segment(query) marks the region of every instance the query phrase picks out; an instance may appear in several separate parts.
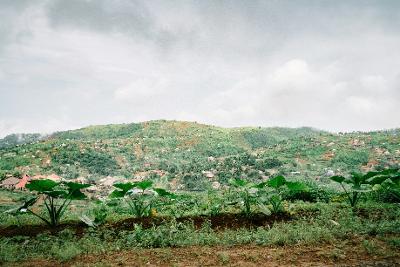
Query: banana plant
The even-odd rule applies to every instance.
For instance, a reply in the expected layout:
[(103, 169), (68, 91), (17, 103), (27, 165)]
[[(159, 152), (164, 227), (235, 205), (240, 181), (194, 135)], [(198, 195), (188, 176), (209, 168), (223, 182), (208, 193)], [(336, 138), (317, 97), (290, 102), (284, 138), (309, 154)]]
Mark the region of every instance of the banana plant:
[(157, 201), (158, 200), (166, 200), (176, 199), (176, 195), (165, 190), (161, 188), (153, 188), (153, 182), (149, 180), (143, 180), (145, 181), (130, 183), (132, 182), (124, 183), (120, 183), (114, 184), (115, 190), (110, 194), (110, 198), (117, 198), (124, 199), (130, 208), (131, 213), (137, 217), (146, 217), (150, 215), (154, 207), (158, 204)]
[(228, 203), (232, 205), (240, 203), (242, 207), (242, 211), (246, 216), (250, 216), (252, 214), (252, 210), (251, 207), (258, 202), (257, 199), (258, 198), (257, 193), (258, 189), (256, 184), (250, 182), (242, 179), (233, 179), (229, 180), (229, 182), (236, 190), (235, 189), (235, 194), (237, 198), (234, 202)]
[(349, 177), (339, 176), (334, 176), (330, 177), (330, 179), (340, 184), (347, 197), (348, 200), (351, 207), (355, 207), (357, 204), (362, 194), (371, 191), (378, 186), (382, 184), (387, 180), (393, 176), (397, 171), (396, 169), (388, 169), (383, 171), (372, 171), (365, 174), (353, 172)]
[(388, 182), (386, 185), (389, 190), (389, 191), (395, 199), (399, 202), (400, 202), (400, 174), (396, 175), (398, 176), (394, 176), (388, 179), (387, 182)]
[[(41, 180), (34, 180), (27, 184), (26, 188), (36, 193), (36, 196), (28, 200), (20, 207), (15, 210), (19, 213), (27, 212), (37, 217), (50, 226), (54, 227), (58, 225), (60, 221), (72, 200), (82, 200), (86, 198), (85, 194), (80, 190), (90, 186), (90, 184), (82, 184), (71, 182), (57, 182), (47, 179)], [(47, 217), (33, 211), (31, 207), (41, 199), (42, 199), (47, 212)]]
[(382, 183), (375, 186), (376, 189), (383, 188), (387, 190), (396, 200), (396, 201), (400, 202), (400, 171), (397, 169), (391, 169), (390, 171), (386, 171), (388, 178), (383, 182)]
[(268, 202), (271, 206), (271, 213), (276, 214), (284, 211), (283, 202), (282, 196), (281, 195), (285, 186), (288, 190), (293, 191), (306, 191), (310, 189), (304, 184), (300, 182), (295, 182), (287, 181), (285, 177), (281, 175), (278, 175), (265, 182), (265, 185), (271, 188), (272, 188), (272, 192), (270, 193), (268, 198)]
[[(278, 213), (283, 211), (283, 201), (281, 195), (284, 187), (286, 187), (290, 190), (296, 191), (297, 190), (301, 190), (305, 191), (308, 190), (308, 187), (302, 183), (298, 182), (291, 182), (286, 180), (284, 176), (279, 175), (274, 177), (267, 181), (256, 184), (245, 180), (239, 179), (233, 179), (229, 182), (238, 190), (236, 190), (241, 203), (243, 212), (246, 216), (250, 216), (252, 213), (252, 206), (256, 205), (260, 208), (262, 212), (267, 214), (274, 213)], [(271, 209), (267, 208), (268, 203), (271, 207)], [(268, 187), (273, 190), (266, 190), (267, 186)]]

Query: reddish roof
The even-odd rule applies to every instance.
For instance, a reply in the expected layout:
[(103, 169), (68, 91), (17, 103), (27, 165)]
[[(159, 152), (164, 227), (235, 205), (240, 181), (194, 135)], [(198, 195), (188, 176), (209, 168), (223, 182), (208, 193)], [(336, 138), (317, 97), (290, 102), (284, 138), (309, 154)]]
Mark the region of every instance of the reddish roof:
[(19, 180), (18, 184), (15, 185), (15, 187), (16, 189), (21, 188), (25, 188), (25, 186), (29, 180), (29, 176), (25, 175), (24, 175), (22, 179)]

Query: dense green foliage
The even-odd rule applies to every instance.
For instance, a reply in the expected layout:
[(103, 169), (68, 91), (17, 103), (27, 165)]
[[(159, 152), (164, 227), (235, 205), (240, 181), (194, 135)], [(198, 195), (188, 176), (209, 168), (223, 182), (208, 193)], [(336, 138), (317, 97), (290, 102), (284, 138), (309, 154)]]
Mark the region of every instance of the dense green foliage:
[[(351, 240), (352, 244), (367, 241), (374, 237), (378, 240), (377, 247), (386, 244), (394, 250), (399, 250), (400, 209), (393, 205), (380, 205), (368, 204), (362, 205), (355, 213), (352, 209), (340, 205), (324, 204), (311, 204), (297, 203), (294, 212), (296, 219), (289, 222), (277, 223), (272, 228), (262, 227), (251, 229), (229, 229), (222, 231), (217, 231), (211, 228), (209, 223), (205, 223), (200, 229), (189, 223), (182, 224), (172, 220), (161, 225), (145, 229), (139, 225), (128, 231), (116, 231), (105, 229), (100, 229), (96, 231), (90, 231), (82, 236), (76, 236), (74, 232), (68, 229), (61, 232), (56, 235), (42, 234), (35, 237), (27, 237), (21, 236), (0, 238), (0, 262), (15, 262), (36, 258), (55, 259), (61, 261), (65, 261), (85, 253), (101, 253), (122, 250), (130, 250), (139, 248), (162, 247), (179, 247), (195, 245), (206, 246), (220, 245), (227, 246), (249, 244), (268, 246), (313, 245), (319, 245), (323, 243), (340, 245), (345, 240)], [(304, 217), (305, 213), (317, 214), (310, 217)], [(370, 214), (366, 217), (362, 215), (366, 209)]]
[(153, 187), (153, 182), (149, 180), (144, 180), (144, 181), (132, 183), (120, 183), (114, 184), (115, 190), (110, 194), (110, 198), (123, 198), (130, 208), (131, 214), (137, 217), (143, 217), (150, 216), (152, 211), (160, 205), (166, 205), (169, 200), (176, 198), (175, 195), (161, 188), (157, 188)]

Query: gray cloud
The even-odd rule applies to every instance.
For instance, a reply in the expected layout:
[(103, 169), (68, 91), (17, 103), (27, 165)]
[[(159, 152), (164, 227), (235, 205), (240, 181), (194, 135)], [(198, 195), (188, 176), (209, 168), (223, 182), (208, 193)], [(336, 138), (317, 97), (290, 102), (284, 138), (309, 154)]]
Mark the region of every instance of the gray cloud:
[(152, 1), (54, 0), (50, 1), (0, 1), (0, 50), (0, 136), (13, 132), (46, 132), (95, 124), (127, 122), (162, 118), (170, 119), (193, 120), (225, 126), (257, 125), (268, 126), (309, 126), (336, 131), (365, 130), (400, 127), (396, 110), (400, 100), (400, 20), (400, 1)]

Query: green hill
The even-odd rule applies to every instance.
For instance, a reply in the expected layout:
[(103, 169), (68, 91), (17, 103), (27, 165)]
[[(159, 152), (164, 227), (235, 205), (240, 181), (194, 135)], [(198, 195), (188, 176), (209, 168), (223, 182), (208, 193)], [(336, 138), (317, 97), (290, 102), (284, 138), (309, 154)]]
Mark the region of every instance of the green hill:
[(223, 184), (231, 177), (243, 177), (249, 179), (263, 179), (267, 176), (278, 172), (289, 176), (310, 179), (323, 179), (327, 173), (339, 173), (362, 169), (367, 170), (399, 165), (400, 153), (400, 130), (363, 133), (334, 134), (309, 128), (265, 128), (257, 127), (235, 128), (224, 128), (189, 122), (159, 120), (139, 123), (97, 126), (92, 126), (76, 130), (58, 132), (45, 137), (38, 135), (25, 135), (31, 138), (5, 138), (0, 141), (0, 176), (26, 174), (30, 175), (55, 173), (67, 179), (72, 179), (82, 176), (94, 180), (107, 176), (118, 176), (130, 178), (140, 175), (168, 182), (175, 180), (188, 188), (201, 188), (210, 184), (210, 181), (218, 181)]

